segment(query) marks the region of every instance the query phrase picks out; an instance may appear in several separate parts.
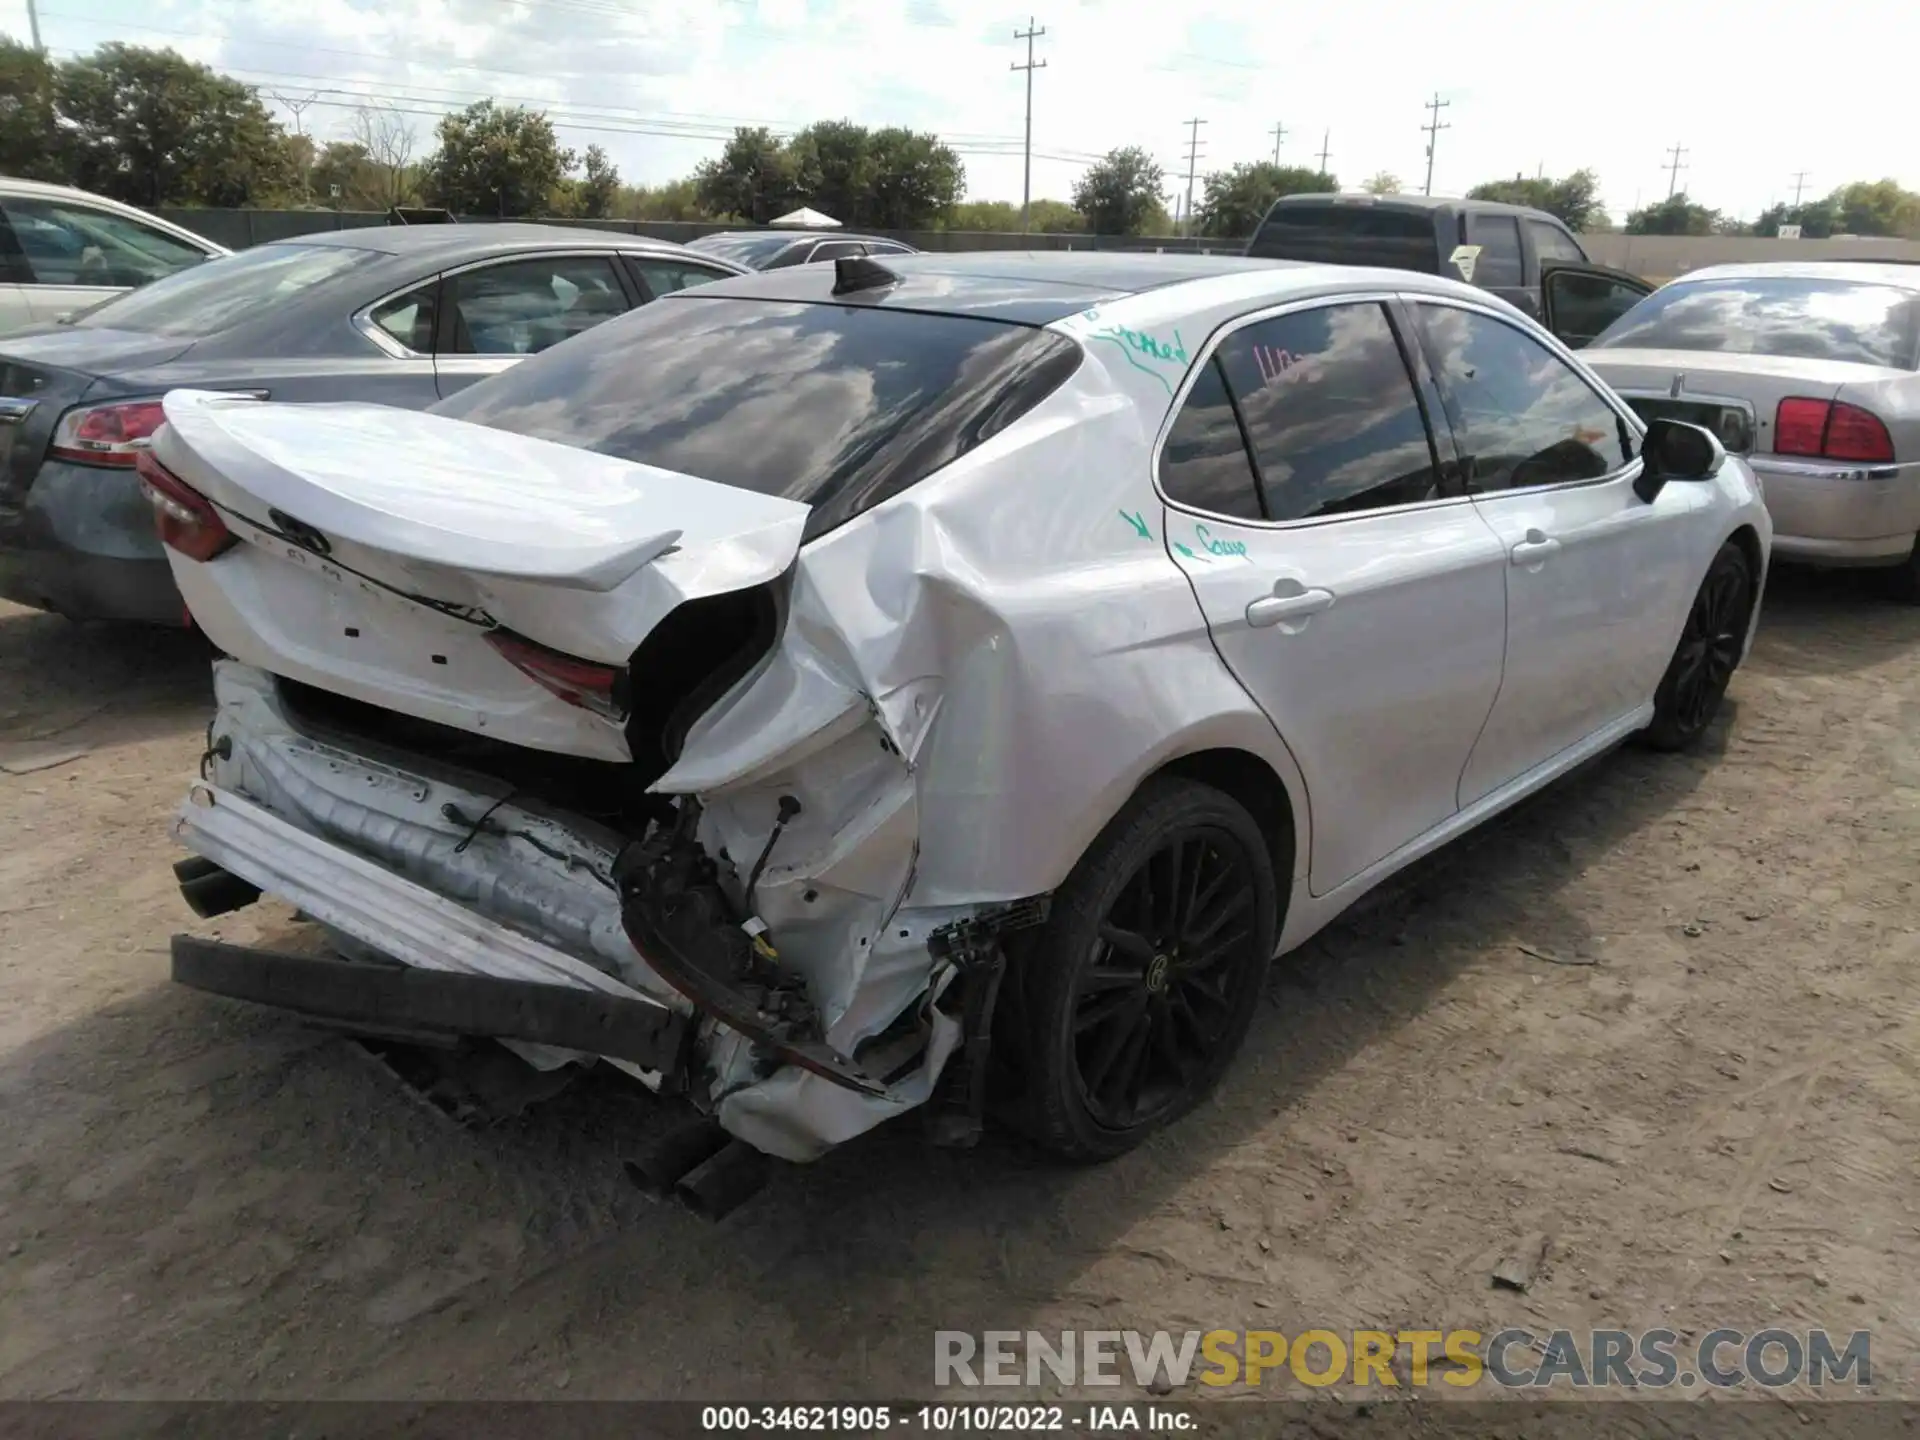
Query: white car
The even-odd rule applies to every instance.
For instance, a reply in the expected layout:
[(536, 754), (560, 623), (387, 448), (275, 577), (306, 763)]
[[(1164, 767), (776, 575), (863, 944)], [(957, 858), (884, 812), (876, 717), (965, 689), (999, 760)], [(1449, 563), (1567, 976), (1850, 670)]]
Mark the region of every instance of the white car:
[(1068, 1157), (1111, 1156), (1184, 1113), (1219, 1079), (1246, 1030), (1269, 963), (1396, 870), (1635, 732), (1678, 747), (1705, 729), (1753, 635), (1771, 534), (1749, 470), (1694, 426), (1643, 423), (1543, 329), (1480, 289), (1412, 273), (1195, 257), (996, 254), (859, 259), (716, 282), (607, 323), (421, 414), (175, 391), (142, 471), (182, 594), (223, 657), (206, 759), (177, 820), (187, 898), (208, 914), (271, 892), (331, 929), (362, 964), (175, 939), (176, 979), (336, 1021), (499, 1036), (542, 1064), (598, 1054), (709, 1112), (747, 1150), (803, 1161), (941, 1092), (939, 1129), (971, 1135), (986, 1091), (988, 1035), (1009, 1114)]
[(69, 187), (0, 176), (0, 334), (58, 319), (132, 288), (229, 252), (225, 248), (133, 206)]

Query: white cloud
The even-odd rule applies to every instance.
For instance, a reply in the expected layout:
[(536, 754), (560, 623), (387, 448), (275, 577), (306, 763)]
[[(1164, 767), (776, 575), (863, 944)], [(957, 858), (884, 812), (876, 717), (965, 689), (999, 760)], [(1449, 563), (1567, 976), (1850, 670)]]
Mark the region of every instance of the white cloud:
[[(1614, 216), (1666, 193), (1665, 149), (1685, 146), (1681, 186), (1702, 202), (1746, 216), (1792, 193), (1794, 171), (1807, 170), (1810, 196), (1852, 179), (1891, 176), (1920, 189), (1907, 118), (1909, 0), (1833, 0), (1813, 19), (1772, 0), (1733, 14), (1707, 0), (1617, 0), (1603, 7), (1493, 0), (1466, 10), (1355, 0), (1314, 8), (1255, 0), (1194, 0), (1182, 10), (1141, 0), (1043, 0), (1034, 93), (1034, 194), (1065, 198), (1087, 155), (1137, 143), (1166, 165), (1170, 195), (1184, 189), (1186, 118), (1202, 116), (1200, 170), (1272, 154), (1272, 126), (1286, 125), (1282, 159), (1307, 164), (1330, 133), (1331, 167), (1351, 187), (1384, 168), (1416, 189), (1424, 176), (1424, 101), (1445, 98), (1433, 188), (1451, 193), (1500, 175), (1595, 168)], [(1008, 68), (1025, 53), (1012, 36), (1028, 15), (952, 0), (42, 0), (42, 36), (59, 53), (113, 39), (175, 47), (289, 97), (318, 96), (304, 123), (322, 138), (345, 129), (353, 91), (381, 91), (429, 113), (487, 95), (552, 108), (567, 143), (605, 145), (629, 180), (659, 182), (688, 172), (736, 122), (794, 128), (821, 117), (938, 130), (963, 150), (974, 197), (1018, 199), (1024, 77)], [(25, 37), (23, 0), (0, 0), (0, 26)], [(434, 120), (419, 115), (423, 151)]]

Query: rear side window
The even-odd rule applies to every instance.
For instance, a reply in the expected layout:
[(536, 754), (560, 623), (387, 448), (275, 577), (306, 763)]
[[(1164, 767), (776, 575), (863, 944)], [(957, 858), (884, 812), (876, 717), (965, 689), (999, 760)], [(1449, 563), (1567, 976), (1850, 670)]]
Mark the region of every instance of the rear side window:
[(1253, 257), (1353, 265), (1378, 266), (1437, 274), (1439, 253), (1434, 220), (1431, 213), (1357, 205), (1280, 203), (1272, 209), (1247, 251)]
[(1621, 316), (1594, 343), (1595, 347), (1637, 347), (1840, 361), (1911, 370), (1920, 362), (1920, 290), (1834, 278), (1757, 276), (1675, 282), (1658, 290)]
[(438, 413), (809, 504), (808, 536), (820, 534), (933, 473), (1019, 418), (1071, 375), (1083, 356), (1077, 343), (1052, 332), (981, 319), (854, 306), (779, 303), (715, 297), (691, 290), (671, 295), (455, 394), (432, 408)]
[(608, 257), (560, 255), (493, 265), (456, 274), (445, 281), (453, 328), (452, 354), (534, 355), (623, 313), (630, 307)]
[(1473, 492), (1482, 493), (1596, 479), (1623, 468), (1629, 458), (1626, 423), (1574, 369), (1530, 336), (1494, 317), (1453, 307), (1425, 304), (1417, 306), (1448, 418)]
[(402, 345), (419, 355), (431, 355), (435, 347), (435, 332), (437, 283), (430, 283), (383, 303), (373, 309), (368, 317), (374, 325)]
[(1527, 227), (1539, 259), (1543, 262), (1563, 262), (1584, 263), (1587, 258), (1575, 241), (1557, 226), (1538, 221), (1527, 221)]
[(655, 298), (661, 295), (721, 278), (728, 273), (681, 261), (629, 255), (629, 263), (640, 275), (650, 295)]
[(1417, 503), (1439, 495), (1439, 482), (1428, 432), (1402, 351), (1383, 305), (1358, 302), (1299, 311), (1247, 326), (1231, 334), (1216, 352), (1246, 429), (1271, 520), (1297, 520)]
[(1169, 499), (1212, 514), (1252, 520), (1264, 518), (1255, 476), (1217, 357), (1200, 370), (1163, 447), (1160, 465), (1161, 486)]
[(1468, 243), (1479, 247), (1473, 275), (1474, 283), (1487, 288), (1516, 287), (1524, 284), (1518, 225), (1515, 217), (1474, 213), (1469, 216)]
[(378, 253), (349, 246), (275, 243), (212, 259), (158, 280), (75, 316), (71, 323), (83, 327), (103, 327), (179, 336), (211, 335), (256, 316), (262, 311), (382, 258)]

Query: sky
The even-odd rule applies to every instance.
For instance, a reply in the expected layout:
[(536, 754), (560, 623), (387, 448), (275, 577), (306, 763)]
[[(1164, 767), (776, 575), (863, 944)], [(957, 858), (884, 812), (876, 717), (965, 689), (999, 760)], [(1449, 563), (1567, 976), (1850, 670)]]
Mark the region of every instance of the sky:
[[(484, 97), (548, 109), (568, 146), (603, 145), (629, 183), (658, 184), (690, 173), (740, 123), (791, 131), (819, 118), (935, 131), (962, 153), (969, 199), (1020, 199), (1025, 46), (1013, 33), (1038, 22), (1033, 83), (1033, 196), (1066, 199), (1088, 161), (1117, 146), (1139, 145), (1164, 165), (1170, 209), (1186, 193), (1190, 119), (1199, 117), (1197, 171), (1274, 156), (1277, 124), (1282, 162), (1314, 166), (1324, 145), (1330, 170), (1351, 190), (1383, 170), (1417, 191), (1426, 181), (1427, 101), (1441, 99), (1432, 193), (1455, 194), (1488, 179), (1593, 168), (1613, 219), (1667, 194), (1672, 147), (1681, 147), (1678, 186), (1700, 202), (1746, 218), (1794, 194), (1798, 171), (1810, 198), (1851, 180), (1891, 177), (1920, 190), (1920, 149), (1911, 136), (1911, 49), (1920, 27), (1910, 0), (1829, 0), (1815, 12), (1766, 0), (1733, 11), (1707, 0), (1616, 0), (1605, 6), (1484, 0), (1467, 7), (1370, 0), (1278, 4), (1275, 0), (1039, 0), (1031, 16), (985, 0), (38, 0), (42, 42), (60, 58), (111, 40), (173, 48), (255, 85), (280, 118), (323, 140), (344, 137), (355, 108), (372, 98), (408, 114), (426, 154), (437, 114)], [(0, 0), (0, 30), (28, 39), (26, 0)]]

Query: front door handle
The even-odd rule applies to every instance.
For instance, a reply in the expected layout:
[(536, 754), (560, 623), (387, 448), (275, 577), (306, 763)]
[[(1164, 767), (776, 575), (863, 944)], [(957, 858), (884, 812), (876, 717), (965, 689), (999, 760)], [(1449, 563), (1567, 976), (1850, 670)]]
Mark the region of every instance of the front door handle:
[[(1271, 627), (1290, 620), (1303, 620), (1326, 610), (1335, 603), (1333, 592), (1321, 588), (1301, 589), (1295, 582), (1286, 592), (1276, 586), (1276, 593), (1255, 599), (1247, 605), (1245, 614), (1248, 624), (1255, 628)], [(1289, 586), (1284, 580), (1280, 586)]]
[(1510, 551), (1511, 563), (1517, 566), (1535, 567), (1559, 552), (1561, 545), (1559, 541), (1549, 537), (1537, 529), (1530, 529), (1523, 540), (1512, 547)]

